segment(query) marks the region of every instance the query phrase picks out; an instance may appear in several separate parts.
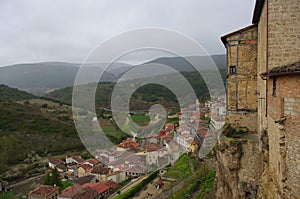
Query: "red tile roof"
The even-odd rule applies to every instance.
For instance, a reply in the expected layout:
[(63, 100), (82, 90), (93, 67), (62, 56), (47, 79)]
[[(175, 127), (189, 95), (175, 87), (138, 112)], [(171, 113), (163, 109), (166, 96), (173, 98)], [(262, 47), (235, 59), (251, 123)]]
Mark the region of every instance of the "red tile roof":
[(63, 164), (64, 162), (62, 160), (58, 159), (50, 159), (49, 162), (55, 165)]
[(62, 194), (58, 196), (60, 197), (63, 198), (82, 199), (96, 199), (98, 194), (97, 195), (97, 191), (89, 187), (85, 187), (77, 185), (76, 185), (69, 187), (62, 191)]
[(145, 150), (149, 151), (148, 152), (152, 151), (156, 151), (162, 148), (161, 145), (153, 143), (148, 143), (143, 146)]
[(101, 182), (102, 183), (87, 183), (82, 186), (84, 187), (88, 187), (92, 188), (97, 191), (98, 194), (101, 194), (110, 189), (110, 187), (106, 186), (105, 183)]
[(99, 162), (97, 159), (93, 158), (89, 159), (85, 162), (88, 162), (94, 165), (98, 164)]
[(173, 137), (169, 135), (163, 135), (159, 137), (164, 140), (169, 139), (173, 139)]
[(92, 166), (88, 164), (84, 164), (79, 167), (81, 167), (86, 171), (92, 168)]
[(174, 127), (174, 124), (172, 123), (168, 123), (167, 122), (166, 127)]
[(84, 188), (78, 192), (75, 196), (72, 197), (72, 199), (97, 199), (98, 195), (97, 191), (89, 187), (86, 187)]
[(106, 167), (104, 167), (100, 165), (97, 166), (96, 166), (92, 169), (91, 173), (96, 174), (108, 174), (109, 172), (109, 168), (105, 166)]
[(126, 138), (128, 139), (124, 140), (119, 144), (116, 146), (121, 147), (127, 149), (132, 148), (136, 149), (141, 146), (137, 143), (135, 142), (134, 142), (132, 138)]
[(71, 198), (76, 195), (79, 191), (83, 189), (83, 187), (79, 185), (75, 185), (77, 184), (74, 185), (69, 187), (63, 190), (60, 196), (60, 197), (65, 198)]
[(81, 156), (73, 156), (72, 158), (79, 163), (82, 162), (86, 161), (82, 158), (81, 157)]
[(58, 187), (43, 185), (42, 185), (38, 187), (29, 193), (28, 195), (33, 196), (46, 196), (53, 193), (58, 191)]
[(115, 182), (111, 180), (107, 180), (109, 181), (104, 181), (104, 184), (110, 188), (113, 189), (117, 189), (119, 186), (120, 185)]

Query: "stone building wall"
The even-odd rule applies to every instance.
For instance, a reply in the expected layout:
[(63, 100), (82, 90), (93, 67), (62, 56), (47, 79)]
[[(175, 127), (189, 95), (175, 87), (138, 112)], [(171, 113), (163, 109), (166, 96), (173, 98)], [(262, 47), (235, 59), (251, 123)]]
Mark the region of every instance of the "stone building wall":
[(257, 117), (257, 112), (252, 112), (242, 111), (238, 111), (240, 112), (235, 112), (227, 113), (225, 121), (226, 124), (230, 124), (230, 126), (238, 131), (241, 130), (246, 132), (249, 131), (256, 132), (257, 127), (256, 123)]
[[(277, 76), (276, 96), (274, 96), (272, 91), (273, 87), (272, 83), (268, 83), (269, 89), (268, 97), (269, 105), (268, 115), (269, 153), (269, 169), (268, 173), (271, 174), (271, 179), (276, 182), (277, 187), (274, 187), (280, 192), (280, 196), (284, 198), (293, 198), (300, 197), (300, 154), (300, 103), (300, 77), (298, 76)], [(273, 81), (271, 77), (269, 81)]]
[[(227, 72), (227, 116), (226, 120), (228, 124), (232, 124), (231, 127), (240, 127), (252, 131), (256, 132), (257, 122), (256, 114), (257, 108), (257, 74), (256, 64), (257, 58), (257, 26), (250, 26), (241, 30), (223, 37), (226, 46), (227, 52), (227, 65), (228, 63)], [(245, 120), (248, 113), (252, 120)], [(235, 67), (235, 72), (232, 72), (232, 67)]]
[[(295, 62), (300, 59), (300, 41), (299, 37), (300, 29), (300, 13), (299, 11), (300, 1), (296, 0), (284, 0), (280, 1), (276, 0), (267, 0), (264, 4), (260, 17), (258, 25), (258, 95), (258, 133), (262, 138), (264, 130), (267, 130), (268, 142), (267, 150), (264, 151), (263, 144), (261, 145), (264, 152), (269, 157), (263, 158), (267, 160), (262, 181), (260, 198), (295, 198), (300, 197), (299, 188), (300, 174), (299, 159), (299, 155), (300, 121), (297, 111), (300, 108), (298, 103), (300, 92), (300, 80), (299, 76), (281, 76), (277, 78), (277, 97), (273, 96), (273, 78), (267, 78), (267, 80), (262, 80), (259, 76), (261, 73), (276, 67)], [(281, 123), (276, 123), (283, 118), (287, 118), (287, 120)], [(268, 94), (266, 99), (266, 83), (267, 85)], [(267, 107), (267, 115), (266, 112), (266, 105)]]
[[(268, 44), (269, 54), (269, 69), (289, 63), (298, 61), (300, 57), (299, 58), (300, 48), (299, 50), (300, 42), (299, 36), (300, 30), (300, 11), (299, 13), (300, 1), (298, 0), (266, 0), (264, 7), (265, 7), (267, 1), (269, 9), (268, 13), (269, 17), (268, 18), (269, 40)], [(260, 14), (266, 16), (266, 12)]]
[[(258, 120), (257, 118), (258, 126), (258, 135), (261, 137), (266, 129), (267, 128), (266, 109), (266, 81), (261, 78), (260, 74), (261, 74), (267, 70), (266, 64), (267, 64), (266, 48), (267, 42), (267, 23), (266, 10), (266, 6), (264, 6), (260, 18), (258, 25), (258, 43), (257, 48), (258, 46), (257, 59), (257, 82), (258, 96), (257, 94), (258, 100)], [(261, 148), (263, 147), (262, 145)]]

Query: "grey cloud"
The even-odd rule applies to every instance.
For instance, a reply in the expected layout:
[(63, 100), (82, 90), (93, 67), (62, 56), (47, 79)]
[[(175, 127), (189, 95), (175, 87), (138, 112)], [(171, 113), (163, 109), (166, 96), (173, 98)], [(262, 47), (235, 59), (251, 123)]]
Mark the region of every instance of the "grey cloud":
[(183, 33), (193, 38), (205, 47), (210, 54), (218, 54), (225, 53), (224, 48), (221, 44), (219, 37), (223, 34), (250, 24), (254, 4), (254, 0), (249, 1), (231, 0), (213, 0), (209, 1), (199, 0), (191, 0), (187, 1), (179, 0), (130, 0), (126, 1), (122, 0), (87, 0), (83, 1), (79, 0), (28, 0), (24, 1), (12, 0), (2, 0), (0, 4), (0, 26), (2, 30), (0, 32), (0, 66), (24, 62), (57, 61), (82, 62), (89, 52), (102, 42), (113, 36), (122, 32), (136, 28), (153, 26), (172, 29)]

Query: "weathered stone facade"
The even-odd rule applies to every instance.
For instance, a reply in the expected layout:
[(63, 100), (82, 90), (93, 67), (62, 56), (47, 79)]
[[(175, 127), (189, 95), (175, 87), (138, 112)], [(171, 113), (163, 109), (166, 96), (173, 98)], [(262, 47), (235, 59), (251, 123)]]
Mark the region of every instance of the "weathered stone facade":
[[(227, 53), (227, 85), (227, 123), (236, 128), (242, 128), (256, 132), (257, 120), (257, 99), (256, 95), (257, 89), (257, 68), (256, 64), (257, 58), (257, 28), (254, 24), (250, 26), (229, 34), (221, 38), (226, 47)], [(250, 116), (252, 120), (248, 120)]]
[[(299, 10), (300, 0), (257, 0), (253, 18), (253, 25), (226, 35), (221, 38), (227, 49), (228, 67), (228, 111), (226, 123), (237, 129), (256, 129), (259, 140), (251, 147), (240, 147), (236, 153), (229, 153), (233, 150), (228, 147), (222, 151), (216, 150), (217, 164), (217, 198), (266, 198), (270, 199), (277, 198), (300, 198), (300, 76), (300, 14)], [(239, 111), (239, 104), (244, 105), (241, 101), (246, 100), (248, 96), (239, 95), (240, 87), (236, 84), (234, 89), (234, 81), (239, 83), (241, 70), (237, 70), (237, 75), (232, 78), (230, 74), (234, 59), (239, 60), (255, 60), (254, 70), (250, 69), (249, 74), (243, 77), (256, 82), (255, 91), (249, 93), (255, 93), (253, 102), (248, 101), (250, 107), (256, 107), (257, 112), (253, 111), (246, 113)], [(255, 53), (249, 53), (249, 56), (230, 52), (237, 49), (229, 45), (233, 37), (253, 29), (257, 28), (257, 43)], [(232, 172), (226, 161), (235, 157), (239, 160), (239, 167)], [(250, 161), (242, 161), (247, 154), (255, 154)], [(255, 128), (251, 127), (253, 119), (257, 122)], [(253, 192), (255, 185), (258, 185), (258, 192)], [(238, 142), (242, 140), (239, 138), (230, 138)], [(241, 184), (247, 185), (248, 191)], [(220, 146), (225, 141), (220, 140)], [(253, 167), (253, 160), (257, 168)], [(234, 109), (235, 116), (232, 115)]]

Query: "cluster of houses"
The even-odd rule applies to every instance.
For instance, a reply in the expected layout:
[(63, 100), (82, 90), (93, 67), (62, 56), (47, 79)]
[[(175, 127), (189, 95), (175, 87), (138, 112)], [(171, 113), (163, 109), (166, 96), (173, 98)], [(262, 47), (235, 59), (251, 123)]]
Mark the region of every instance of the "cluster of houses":
[(28, 198), (31, 199), (88, 199), (100, 199), (104, 198), (112, 192), (118, 189), (119, 185), (113, 181), (111, 180), (101, 182), (97, 182), (95, 176), (85, 176), (87, 177), (80, 178), (73, 182), (74, 184), (65, 189), (60, 193), (59, 192), (59, 187), (54, 186), (42, 185), (38, 187), (30, 192), (29, 191)]
[(226, 95), (222, 95), (213, 100), (206, 103), (206, 106), (210, 108), (210, 116), (211, 120), (210, 122), (210, 126), (212, 129), (213, 130), (217, 130), (221, 129), (224, 125), (225, 124), (226, 112)]
[(102, 163), (97, 159), (93, 158), (86, 160), (79, 156), (74, 156), (70, 157), (66, 157), (64, 161), (57, 159), (53, 159), (49, 160), (48, 164), (49, 168), (53, 169), (57, 169), (58, 172), (60, 172), (62, 177), (67, 178), (71, 181), (72, 185), (65, 189), (59, 194), (58, 187), (52, 186), (42, 185), (33, 190), (34, 191), (29, 192), (28, 197), (30, 199), (36, 199), (40, 198), (47, 199), (78, 199), (85, 198), (98, 199), (105, 198), (109, 194), (113, 192), (119, 188), (119, 183), (125, 180), (129, 176), (126, 176), (126, 172), (110, 168), (106, 165)]
[[(57, 187), (41, 186), (37, 188), (29, 193), (29, 198), (35, 199), (37, 194), (48, 194), (50, 199), (55, 194), (59, 199), (90, 198), (103, 198), (112, 191), (118, 188), (119, 183), (131, 177), (137, 177), (143, 175), (149, 171), (162, 167), (175, 161), (183, 153), (194, 153), (199, 150), (200, 146), (204, 144), (210, 145), (208, 137), (214, 137), (209, 133), (213, 129), (218, 128), (224, 124), (219, 124), (217, 118), (225, 117), (222, 107), (225, 106), (222, 96), (217, 99), (207, 103), (205, 107), (200, 108), (199, 104), (191, 105), (186, 108), (182, 108), (179, 116), (179, 126), (177, 127), (172, 123), (167, 123), (164, 129), (155, 134), (138, 140), (134, 137), (129, 137), (125, 139), (120, 143), (111, 149), (104, 149), (98, 152), (96, 157), (86, 160), (78, 156), (66, 157), (64, 161), (57, 159), (49, 160), (48, 166), (52, 169), (56, 169), (65, 177), (71, 180), (73, 185), (64, 190), (59, 195)], [(213, 125), (206, 120), (200, 120), (204, 117), (212, 117)], [(87, 196), (80, 196), (85, 193)]]

